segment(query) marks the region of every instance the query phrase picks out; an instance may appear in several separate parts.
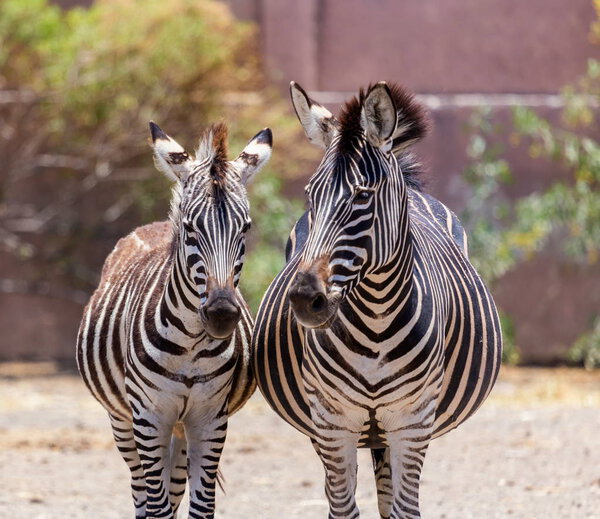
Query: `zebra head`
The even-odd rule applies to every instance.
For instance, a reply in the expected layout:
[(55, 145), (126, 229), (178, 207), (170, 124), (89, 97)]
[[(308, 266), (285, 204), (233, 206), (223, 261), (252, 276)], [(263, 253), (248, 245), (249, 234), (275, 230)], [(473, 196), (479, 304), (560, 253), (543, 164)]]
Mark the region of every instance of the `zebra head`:
[(346, 103), (338, 120), (326, 109), (309, 98), (302, 88), (292, 82), (291, 95), (294, 109), (310, 141), (326, 149), (325, 154), (317, 170), (310, 179), (306, 189), (309, 206), (308, 234), (296, 276), (289, 293), (293, 310), (300, 323), (309, 328), (326, 327), (335, 319), (340, 302), (368, 275), (375, 275), (399, 254), (408, 225), (407, 218), (403, 218), (406, 205), (406, 182), (400, 166), (407, 162), (405, 148), (423, 136), (427, 125), (422, 108), (409, 93), (400, 87), (382, 82), (360, 91), (359, 96)]
[(250, 227), (249, 204), (245, 185), (270, 158), (273, 136), (268, 128), (255, 135), (235, 160), (227, 161), (227, 128), (223, 123), (215, 124), (204, 133), (194, 158), (174, 140), (163, 132), (155, 123), (151, 122), (150, 126), (156, 167), (175, 181), (170, 215), (174, 228), (176, 253), (174, 261), (182, 291), (188, 302), (197, 308), (200, 320), (207, 333), (214, 338), (225, 338), (232, 334), (241, 316), (241, 305), (236, 292), (245, 252), (245, 235)]

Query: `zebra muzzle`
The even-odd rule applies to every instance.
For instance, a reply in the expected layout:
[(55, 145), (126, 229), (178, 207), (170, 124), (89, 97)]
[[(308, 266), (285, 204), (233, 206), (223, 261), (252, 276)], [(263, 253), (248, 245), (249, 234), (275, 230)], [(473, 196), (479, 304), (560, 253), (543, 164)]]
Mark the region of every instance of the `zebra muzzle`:
[(230, 336), (236, 328), (241, 316), (241, 309), (237, 301), (236, 295), (234, 291), (227, 288), (214, 288), (211, 292), (206, 302), (199, 311), (200, 318), (207, 334), (216, 339), (224, 339)]
[(339, 300), (338, 298), (328, 294), (326, 287), (322, 280), (313, 272), (309, 271), (299, 271), (289, 293), (290, 302), (294, 313), (298, 321), (304, 326), (310, 328), (324, 328), (328, 327), (335, 317), (337, 311)]

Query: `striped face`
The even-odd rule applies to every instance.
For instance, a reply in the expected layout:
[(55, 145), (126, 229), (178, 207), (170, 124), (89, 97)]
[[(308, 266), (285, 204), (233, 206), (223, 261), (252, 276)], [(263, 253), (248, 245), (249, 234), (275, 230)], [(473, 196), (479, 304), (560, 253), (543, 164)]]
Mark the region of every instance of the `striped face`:
[(215, 125), (203, 136), (195, 158), (191, 157), (173, 140), (151, 123), (156, 166), (171, 177), (176, 176), (177, 182), (174, 191), (171, 214), (177, 239), (177, 249), (175, 258), (179, 280), (189, 296), (188, 300), (197, 307), (200, 320), (208, 334), (216, 338), (224, 338), (230, 336), (241, 316), (240, 303), (235, 290), (238, 283), (244, 259), (246, 233), (250, 227), (249, 206), (245, 184), (268, 160), (271, 150), (272, 138), (270, 130), (266, 129), (258, 133), (235, 160), (228, 161), (226, 155), (226, 143), (227, 133), (224, 125)]
[(392, 222), (399, 222), (400, 202), (404, 195), (404, 187), (395, 157), (388, 153), (384, 153), (364, 139), (356, 139), (351, 153), (341, 152), (338, 147), (340, 137), (336, 136), (322, 163), (306, 188), (309, 207), (309, 231), (295, 284), (290, 295), (295, 312), (300, 321), (309, 327), (328, 325), (334, 317), (340, 301), (368, 274), (382, 267), (397, 249), (400, 229), (398, 225), (392, 226)]
[(323, 107), (316, 104), (296, 85), (292, 83), (292, 99), (297, 113), (310, 140), (326, 148), (326, 153), (317, 171), (311, 178), (306, 189), (309, 206), (309, 230), (296, 279), (290, 291), (290, 300), (297, 319), (307, 327), (327, 327), (335, 318), (339, 304), (366, 275), (376, 273), (397, 253), (403, 231), (400, 215), (406, 189), (396, 157), (392, 151), (392, 138), (395, 134), (397, 121), (396, 110), (385, 85), (380, 83), (359, 99), (348, 105), (339, 122)]

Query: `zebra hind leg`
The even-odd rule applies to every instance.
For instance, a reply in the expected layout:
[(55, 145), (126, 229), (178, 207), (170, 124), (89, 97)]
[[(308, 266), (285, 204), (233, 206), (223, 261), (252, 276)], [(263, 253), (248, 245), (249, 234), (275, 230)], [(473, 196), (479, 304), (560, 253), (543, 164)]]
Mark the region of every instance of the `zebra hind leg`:
[(187, 444), (182, 423), (177, 423), (173, 429), (173, 434), (171, 440), (171, 472), (170, 479), (169, 496), (171, 503), (174, 517), (177, 517), (177, 513), (182, 499), (184, 495), (187, 481)]
[(110, 415), (110, 419), (113, 435), (117, 448), (130, 470), (131, 474), (131, 487), (136, 519), (145, 519), (146, 515), (146, 505), (147, 499), (145, 478), (141, 462), (134, 439), (133, 427), (132, 422)]
[(380, 448), (371, 450), (377, 490), (378, 508), (381, 519), (389, 519), (391, 515), (393, 500), (393, 491), (391, 475), (390, 456), (389, 448)]

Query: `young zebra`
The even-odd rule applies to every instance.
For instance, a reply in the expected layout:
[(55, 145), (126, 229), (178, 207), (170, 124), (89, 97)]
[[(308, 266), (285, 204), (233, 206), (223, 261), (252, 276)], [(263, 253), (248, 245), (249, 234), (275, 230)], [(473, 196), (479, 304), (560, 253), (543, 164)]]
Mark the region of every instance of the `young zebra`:
[(171, 203), (170, 222), (156, 222), (140, 228), (119, 241), (105, 262), (99, 286), (86, 307), (78, 335), (77, 360), (81, 375), (92, 394), (108, 411), (117, 447), (131, 471), (133, 499), (137, 518), (175, 518), (188, 479), (190, 490), (189, 518), (214, 518), (217, 469), (226, 434), (228, 416), (240, 409), (256, 388), (249, 368), (252, 321), (248, 308), (237, 288), (244, 257), (245, 235), (250, 226), (249, 208), (245, 184), (270, 158), (272, 138), (269, 128), (259, 132), (234, 161), (227, 161), (227, 130), (224, 124), (213, 125), (202, 137), (195, 158), (190, 155), (154, 123), (150, 123), (156, 167), (175, 181)]
[(455, 215), (436, 199), (420, 192), (414, 176), (419, 166), (406, 149), (425, 134), (426, 124), (421, 106), (402, 88), (381, 82), (346, 104), (338, 121), (328, 110), (311, 100), (299, 86), (292, 82), (291, 93), (294, 109), (310, 141), (325, 148), (325, 156), (306, 187), (309, 209), (296, 225), (288, 242), (288, 262), (263, 297), (253, 335), (255, 354), (254, 370), (263, 395), (280, 416), (309, 437), (324, 466), (330, 518), (355, 518), (360, 515), (355, 501), (357, 446), (371, 448), (378, 491), (378, 507), (382, 518), (420, 518), (418, 497), (420, 473), (429, 441), (460, 425), (482, 404), (495, 382), (500, 363), (501, 335), (497, 313), (491, 296), (467, 258), (464, 230)]

